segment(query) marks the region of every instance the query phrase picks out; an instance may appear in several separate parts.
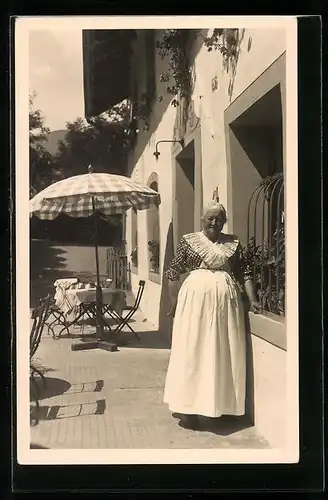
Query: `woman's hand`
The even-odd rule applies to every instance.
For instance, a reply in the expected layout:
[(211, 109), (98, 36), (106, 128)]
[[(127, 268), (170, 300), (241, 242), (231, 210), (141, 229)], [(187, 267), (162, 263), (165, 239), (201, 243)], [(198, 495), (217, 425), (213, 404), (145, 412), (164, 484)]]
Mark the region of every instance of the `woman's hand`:
[(167, 316), (169, 316), (173, 318), (175, 317), (176, 305), (175, 303), (174, 305), (172, 305), (168, 313), (167, 312)]
[(261, 310), (261, 306), (256, 297), (252, 280), (248, 279), (245, 282), (245, 289), (249, 302), (250, 307), (250, 311), (254, 313), (255, 314), (259, 313)]
[(174, 319), (178, 298), (178, 293), (179, 285), (177, 281), (170, 281), (169, 279), (169, 297), (170, 309), (168, 313), (166, 314)]
[(251, 300), (250, 303), (250, 309), (254, 314), (258, 314), (260, 312), (261, 308), (261, 307), (260, 303), (256, 300)]

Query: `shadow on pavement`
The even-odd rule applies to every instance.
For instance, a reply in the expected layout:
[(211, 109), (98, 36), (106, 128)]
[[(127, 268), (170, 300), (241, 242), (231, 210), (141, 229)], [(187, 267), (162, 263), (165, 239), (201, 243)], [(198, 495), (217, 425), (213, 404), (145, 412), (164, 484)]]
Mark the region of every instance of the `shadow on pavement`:
[[(196, 431), (205, 432), (210, 432), (210, 433), (222, 436), (228, 436), (245, 429), (253, 427), (251, 420), (246, 416), (231, 416), (225, 415), (219, 418), (199, 417), (200, 426)], [(173, 413), (172, 417), (179, 419), (180, 415), (177, 413)]]
[(44, 388), (41, 381), (38, 381), (40, 393), (39, 395), (39, 399), (46, 399), (65, 394), (66, 393), (71, 395), (92, 392), (101, 392), (104, 387), (104, 380), (100, 379), (95, 381), (71, 384), (67, 381), (63, 379), (46, 377), (46, 385)]
[(101, 392), (104, 387), (104, 380), (96, 380), (98, 381), (90, 382), (85, 382), (76, 384), (72, 384), (69, 390), (69, 394), (77, 394), (89, 392)]
[[(81, 319), (76, 322), (76, 326), (96, 326), (96, 318), (85, 318)], [(119, 324), (117, 319), (111, 318), (107, 316), (104, 317), (105, 325), (107, 324), (115, 329), (115, 327)], [(127, 322), (130, 324), (131, 323), (135, 323), (135, 319), (131, 319)]]
[(118, 339), (125, 341), (124, 347), (129, 348), (138, 348), (161, 349), (170, 349), (170, 343), (167, 335), (157, 330), (153, 330), (151, 331), (138, 331), (136, 332), (139, 336), (141, 340), (137, 339), (132, 332), (123, 331), (119, 333)]
[(35, 419), (38, 423), (41, 420), (57, 420), (67, 418), (74, 418), (82, 416), (91, 415), (103, 415), (105, 411), (106, 407), (106, 399), (101, 399), (101, 400), (78, 404), (62, 405), (43, 405), (38, 408), (34, 408), (31, 415), (31, 420)]
[(45, 387), (42, 386), (42, 382), (38, 380), (39, 388), (40, 392), (39, 399), (45, 399), (53, 397), (64, 394), (70, 389), (71, 385), (70, 383), (63, 379), (48, 377), (46, 377), (46, 383)]

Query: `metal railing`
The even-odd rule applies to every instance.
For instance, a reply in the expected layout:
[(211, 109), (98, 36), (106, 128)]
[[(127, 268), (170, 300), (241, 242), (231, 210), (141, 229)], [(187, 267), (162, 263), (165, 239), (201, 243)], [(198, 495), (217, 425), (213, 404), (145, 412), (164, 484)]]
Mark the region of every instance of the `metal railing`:
[(131, 290), (131, 273), (130, 268), (127, 257), (125, 254), (124, 248), (110, 247), (107, 250), (107, 276), (113, 280), (113, 286), (118, 289), (127, 291)]
[(252, 270), (254, 283), (258, 299), (261, 305), (262, 312), (269, 312), (281, 316), (285, 316), (285, 255), (284, 202), (284, 180), (283, 173), (277, 173), (262, 180), (253, 192), (249, 200), (247, 218), (247, 245), (245, 249), (245, 258), (247, 266)]

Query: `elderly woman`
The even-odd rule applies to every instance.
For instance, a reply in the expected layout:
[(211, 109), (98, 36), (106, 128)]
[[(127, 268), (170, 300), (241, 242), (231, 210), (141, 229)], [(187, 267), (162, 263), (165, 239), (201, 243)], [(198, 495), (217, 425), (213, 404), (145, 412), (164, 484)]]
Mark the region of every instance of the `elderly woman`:
[[(169, 313), (174, 319), (171, 354), (165, 385), (164, 400), (172, 412), (180, 414), (182, 426), (194, 429), (199, 426), (198, 416), (217, 417), (224, 415), (244, 415), (245, 409), (246, 376), (245, 349), (245, 328), (242, 292), (246, 290), (251, 310), (255, 313), (259, 311), (259, 305), (255, 297), (250, 273), (246, 269), (243, 261), (240, 243), (237, 236), (221, 232), (227, 220), (225, 208), (221, 204), (214, 202), (204, 209), (202, 221), (203, 230), (183, 236), (177, 247), (176, 253), (166, 274), (170, 284), (171, 308)], [(189, 274), (178, 292), (178, 283), (180, 276), (189, 271)]]

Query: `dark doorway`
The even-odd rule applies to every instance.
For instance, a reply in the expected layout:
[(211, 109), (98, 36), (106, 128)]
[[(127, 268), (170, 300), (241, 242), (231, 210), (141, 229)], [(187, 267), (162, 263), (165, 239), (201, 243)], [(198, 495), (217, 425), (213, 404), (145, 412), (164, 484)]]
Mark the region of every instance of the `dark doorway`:
[(233, 196), (233, 230), (241, 239), (246, 244), (247, 218), (247, 211), (249, 200), (254, 190), (261, 182), (265, 178), (279, 172), (283, 172), (283, 141), (282, 108), (281, 89), (280, 85), (276, 85), (249, 107), (232, 122), (229, 127), (230, 156), (231, 160), (231, 185)]
[(191, 141), (176, 158), (176, 196), (175, 200), (177, 229), (176, 232), (177, 240), (178, 242), (183, 235), (194, 231), (195, 205), (195, 160), (194, 141)]

